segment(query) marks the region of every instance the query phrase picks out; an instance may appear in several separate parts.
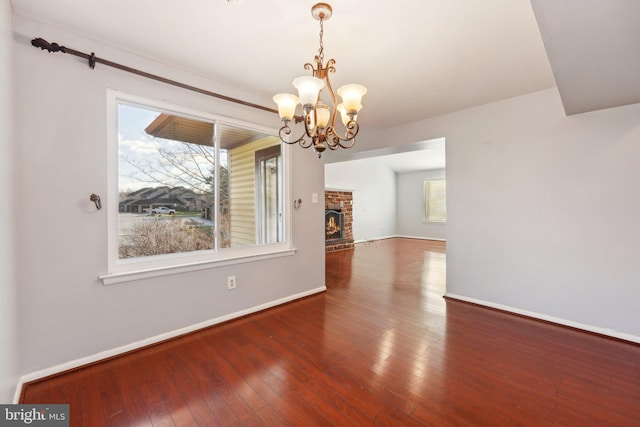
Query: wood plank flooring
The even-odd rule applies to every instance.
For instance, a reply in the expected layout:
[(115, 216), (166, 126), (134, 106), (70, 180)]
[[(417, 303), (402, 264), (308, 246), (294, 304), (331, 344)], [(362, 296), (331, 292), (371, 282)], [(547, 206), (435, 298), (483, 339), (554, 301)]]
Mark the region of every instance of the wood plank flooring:
[(357, 245), (356, 250), (327, 253), (327, 292), (205, 330), (90, 367), (25, 386), (23, 403), (70, 403), (72, 426), (510, 426), (640, 426), (640, 346), (634, 345), (443, 298), (445, 282), (445, 250), (444, 243), (407, 239), (391, 239)]

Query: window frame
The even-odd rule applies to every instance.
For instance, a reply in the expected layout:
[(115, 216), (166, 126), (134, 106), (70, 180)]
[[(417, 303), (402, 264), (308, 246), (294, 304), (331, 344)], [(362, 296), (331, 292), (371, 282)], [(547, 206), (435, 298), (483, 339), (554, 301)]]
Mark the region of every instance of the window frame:
[[(428, 223), (439, 223), (443, 224), (447, 222), (446, 211), (446, 179), (431, 179), (423, 181), (423, 222)], [(440, 182), (444, 183), (445, 187), (445, 197), (444, 201), (445, 205), (445, 219), (430, 219), (430, 207), (431, 203), (430, 192), (430, 187), (431, 183), (440, 183)]]
[[(290, 256), (296, 254), (292, 243), (291, 204), (291, 161), (290, 146), (280, 143), (283, 166), (282, 170), (283, 200), (283, 241), (278, 243), (261, 244), (245, 247), (216, 249), (193, 252), (176, 253), (134, 258), (120, 259), (118, 253), (118, 208), (119, 174), (118, 107), (120, 103), (142, 108), (154, 109), (181, 116), (211, 122), (214, 126), (227, 125), (252, 129), (270, 135), (278, 136), (278, 129), (261, 126), (247, 121), (192, 109), (165, 102), (142, 97), (111, 89), (107, 89), (107, 163), (108, 193), (106, 206), (107, 214), (107, 252), (108, 272), (99, 277), (105, 285), (218, 267), (284, 256)], [(216, 161), (215, 172), (216, 182), (218, 182), (219, 166)], [(220, 148), (218, 143), (214, 143), (214, 149), (218, 158)], [(214, 187), (214, 200), (217, 200), (219, 189)], [(214, 127), (214, 139), (217, 132)], [(216, 229), (218, 227), (216, 214)]]

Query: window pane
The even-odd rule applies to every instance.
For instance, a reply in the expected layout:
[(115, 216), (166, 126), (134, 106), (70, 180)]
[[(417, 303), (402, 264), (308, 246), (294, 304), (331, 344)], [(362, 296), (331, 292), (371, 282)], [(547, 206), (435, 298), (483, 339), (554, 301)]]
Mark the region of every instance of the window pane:
[(282, 237), (282, 222), (281, 187), (280, 171), (281, 165), (281, 155), (280, 144), (258, 151), (256, 154), (256, 168), (258, 179), (257, 187), (258, 195), (258, 215), (259, 243), (275, 243), (281, 241)]
[[(276, 137), (246, 129), (220, 124), (218, 128), (220, 149), (226, 154), (220, 156), (219, 172), (227, 176), (226, 180), (220, 179), (220, 220), (219, 247), (240, 247), (261, 244), (283, 242), (283, 236), (280, 222), (282, 217), (282, 170), (280, 166), (280, 140)], [(263, 153), (271, 153), (266, 158)]]
[(211, 214), (214, 200), (213, 189), (215, 151), (213, 145), (213, 123), (161, 112), (143, 107), (118, 103), (119, 187), (119, 215), (118, 220), (119, 242), (119, 258), (140, 257), (173, 253), (207, 250), (214, 249), (213, 226)]
[(446, 221), (446, 180), (440, 180), (436, 181), (425, 181), (425, 213), (426, 211), (425, 219), (429, 221), (437, 221), (442, 222)]

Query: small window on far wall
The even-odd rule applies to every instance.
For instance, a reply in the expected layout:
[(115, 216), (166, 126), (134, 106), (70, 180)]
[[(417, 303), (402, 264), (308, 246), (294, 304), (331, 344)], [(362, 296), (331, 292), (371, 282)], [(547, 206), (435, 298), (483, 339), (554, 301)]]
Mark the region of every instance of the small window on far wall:
[(446, 222), (446, 180), (433, 180), (431, 181), (424, 181), (424, 220), (430, 222)]

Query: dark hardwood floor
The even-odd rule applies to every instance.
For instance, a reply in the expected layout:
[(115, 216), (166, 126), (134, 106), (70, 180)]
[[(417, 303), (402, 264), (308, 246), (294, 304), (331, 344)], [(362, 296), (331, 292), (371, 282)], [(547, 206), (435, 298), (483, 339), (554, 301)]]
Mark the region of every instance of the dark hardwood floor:
[(355, 250), (327, 254), (327, 292), (205, 330), (73, 372), (25, 386), (22, 403), (70, 403), (72, 426), (256, 426), (449, 426), (640, 426), (640, 346), (442, 298), (445, 282), (445, 249), (443, 243), (406, 239), (391, 239), (358, 245)]

